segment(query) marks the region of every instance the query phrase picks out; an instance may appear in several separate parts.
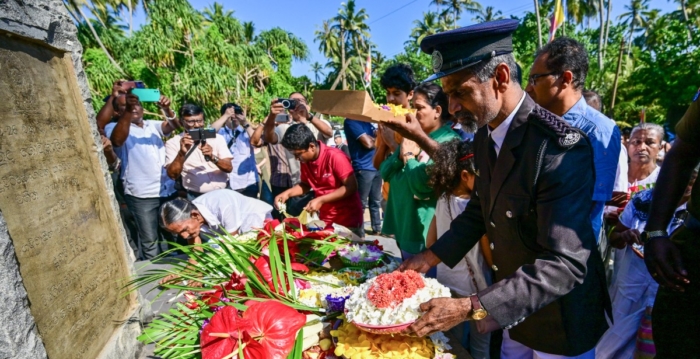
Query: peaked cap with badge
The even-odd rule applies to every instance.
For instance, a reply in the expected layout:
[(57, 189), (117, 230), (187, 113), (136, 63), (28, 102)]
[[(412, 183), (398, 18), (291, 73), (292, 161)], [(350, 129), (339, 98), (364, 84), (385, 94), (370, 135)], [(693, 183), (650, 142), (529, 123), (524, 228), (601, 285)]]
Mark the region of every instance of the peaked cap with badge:
[[(455, 266), (485, 233), (489, 239), (493, 262), (494, 284), (476, 293), (484, 310), (508, 332), (510, 338), (536, 351), (563, 356), (577, 356), (591, 351), (607, 328), (605, 313), (611, 309), (603, 267), (589, 218), (595, 177), (591, 145), (586, 136), (558, 116), (539, 106), (525, 92), (509, 90), (502, 96), (518, 96), (519, 105), (513, 110), (512, 119), (498, 153), (494, 150), (488, 126), (480, 127), (474, 138), (475, 163), (479, 173), (475, 181), (475, 189), (465, 211), (454, 219), (450, 229), (429, 249), (448, 266)], [(433, 55), (434, 74), (425, 81), (435, 80), (500, 55), (512, 52), (512, 34), (518, 26), (517, 20), (496, 20), (433, 35), (425, 38), (421, 44), (422, 50)]]

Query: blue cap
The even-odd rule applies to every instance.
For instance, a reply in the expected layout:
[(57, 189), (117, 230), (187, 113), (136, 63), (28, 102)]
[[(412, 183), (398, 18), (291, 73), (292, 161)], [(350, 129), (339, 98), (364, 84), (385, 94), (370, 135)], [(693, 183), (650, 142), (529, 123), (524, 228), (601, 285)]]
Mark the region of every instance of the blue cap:
[(482, 61), (487, 60), (493, 57), (513, 52), (512, 39), (512, 34), (517, 28), (520, 21), (512, 19), (502, 19), (464, 27), (432, 35), (424, 38), (420, 45), (423, 52), (432, 55), (432, 65), (434, 74), (423, 82), (432, 81), (477, 64)]

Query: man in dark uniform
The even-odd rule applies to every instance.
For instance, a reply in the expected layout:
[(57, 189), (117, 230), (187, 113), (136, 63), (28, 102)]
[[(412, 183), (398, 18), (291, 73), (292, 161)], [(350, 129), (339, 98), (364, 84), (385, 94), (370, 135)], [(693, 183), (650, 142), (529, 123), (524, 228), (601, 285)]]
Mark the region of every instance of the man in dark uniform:
[[(609, 305), (601, 258), (596, 253), (596, 242), (589, 219), (594, 182), (592, 149), (585, 136), (560, 118), (537, 105), (521, 88), (519, 70), (512, 55), (512, 33), (519, 23), (514, 20), (498, 20), (428, 36), (421, 44), (422, 51), (432, 54), (435, 74), (427, 80), (441, 79), (450, 100), (449, 110), (458, 117), (476, 122), (479, 128), (474, 140), (478, 177), (475, 182), (475, 191), (465, 211), (453, 221), (450, 229), (433, 246), (402, 265), (401, 270), (411, 269), (424, 272), (441, 262), (454, 267), (485, 233), (491, 241), (495, 277), (493, 285), (466, 298), (436, 298), (420, 306), (424, 314), (409, 330), (421, 336), (434, 332), (444, 331), (466, 320), (477, 320), (481, 332), (504, 328), (501, 358), (594, 358), (594, 347), (606, 329), (605, 310)], [(405, 124), (391, 123), (395, 129), (425, 148), (434, 146), (415, 131), (415, 118), (407, 117)]]
[(652, 314), (653, 337), (658, 359), (671, 358), (700, 358), (700, 342), (697, 337), (700, 332), (700, 181), (696, 181), (692, 189), (690, 201), (687, 208), (689, 213), (683, 225), (670, 236), (665, 231), (672, 217), (672, 213), (683, 195), (684, 188), (694, 169), (700, 162), (700, 88), (695, 95), (692, 104), (676, 127), (677, 137), (671, 149), (666, 155), (654, 190), (649, 219), (641, 236), (642, 241), (645, 245), (645, 264), (652, 277), (660, 284)]

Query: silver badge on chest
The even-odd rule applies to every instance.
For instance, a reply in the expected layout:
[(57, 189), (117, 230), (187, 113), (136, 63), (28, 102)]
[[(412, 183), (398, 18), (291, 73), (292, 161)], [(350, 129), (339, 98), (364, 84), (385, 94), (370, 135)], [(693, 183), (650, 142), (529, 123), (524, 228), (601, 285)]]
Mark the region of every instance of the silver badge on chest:
[(573, 131), (571, 132), (566, 133), (565, 137), (559, 139), (560, 146), (561, 145), (566, 147), (571, 146), (579, 142), (581, 138), (581, 137), (580, 133)]

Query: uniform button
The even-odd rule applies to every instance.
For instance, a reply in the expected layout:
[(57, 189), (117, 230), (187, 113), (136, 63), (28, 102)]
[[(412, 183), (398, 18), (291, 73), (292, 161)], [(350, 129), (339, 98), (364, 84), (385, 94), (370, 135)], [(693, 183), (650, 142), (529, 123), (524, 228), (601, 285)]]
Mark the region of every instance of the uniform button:
[(491, 227), (495, 228), (496, 226), (494, 222), (490, 222)]
[(490, 267), (495, 271), (498, 271), (498, 268), (495, 264)]
[(512, 212), (509, 210), (507, 212), (506, 210), (506, 215), (508, 218), (512, 218), (513, 216)]
[(493, 250), (494, 250), (494, 246), (495, 248), (494, 243), (490, 243), (490, 249)]

